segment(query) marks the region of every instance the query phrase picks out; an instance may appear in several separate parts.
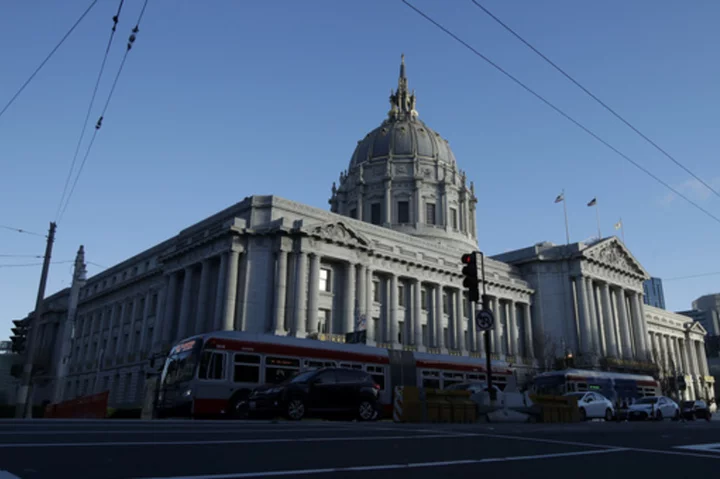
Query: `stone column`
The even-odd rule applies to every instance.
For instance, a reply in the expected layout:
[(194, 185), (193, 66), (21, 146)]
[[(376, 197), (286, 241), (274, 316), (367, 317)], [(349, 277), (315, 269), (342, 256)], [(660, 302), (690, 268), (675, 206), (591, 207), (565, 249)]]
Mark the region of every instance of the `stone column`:
[(701, 376), (705, 376), (709, 375), (707, 361), (702, 341), (695, 341), (694, 343), (696, 346), (697, 355), (697, 359), (699, 364), (699, 369)]
[(209, 294), (211, 265), (209, 259), (204, 259), (201, 264), (200, 286), (199, 287), (197, 313), (195, 323), (195, 332), (205, 332), (212, 329), (212, 322), (208, 320), (208, 298)]
[(468, 351), (467, 345), (465, 341), (464, 326), (463, 296), (461, 288), (454, 290), (455, 300), (455, 308), (456, 312), (455, 319), (455, 328), (457, 345), (459, 350), (464, 354)]
[(491, 297), (492, 311), (494, 314), (494, 327), (492, 331), (492, 340), (491, 351), (499, 355), (503, 353), (502, 346), (502, 325), (501, 321), (502, 315), (502, 304), (498, 297)]
[(224, 296), (226, 289), (228, 265), (228, 255), (224, 253), (220, 255), (220, 264), (217, 281), (216, 292), (214, 315), (214, 329), (218, 331), (223, 329), (224, 325), (224, 313), (223, 309), (224, 303)]
[(421, 316), (422, 306), (421, 302), (422, 296), (422, 282), (416, 278), (413, 281), (413, 295), (412, 293), (413, 301), (412, 311), (413, 329), (414, 336), (413, 343), (418, 348), (424, 347), (421, 320)]
[(629, 322), (629, 316), (626, 308), (625, 291), (621, 288), (617, 290), (617, 305), (619, 329), (622, 343), (623, 357), (626, 359), (633, 359), (633, 350)]
[(192, 267), (189, 266), (185, 268), (181, 300), (180, 312), (177, 335), (175, 339), (178, 340), (185, 338), (188, 332), (191, 309), (191, 303)]
[(680, 353), (682, 360), (683, 374), (687, 375), (691, 374), (691, 366), (689, 360), (688, 361), (687, 340), (684, 338), (679, 340)]
[(590, 321), (585, 282), (582, 277), (576, 277), (575, 282), (577, 290), (577, 294), (579, 302), (578, 307), (580, 319), (580, 331), (581, 341), (580, 352), (584, 354), (589, 354), (592, 350), (592, 333)]
[(507, 308), (508, 314), (507, 318), (508, 330), (508, 355), (514, 355), (518, 354), (518, 331), (516, 317), (516, 307), (514, 301), (510, 300), (507, 304)]
[(277, 335), (286, 335), (285, 323), (286, 309), (287, 285), (287, 266), (288, 252), (280, 248), (277, 252), (276, 270), (275, 274), (274, 321), (271, 332)]
[(422, 180), (415, 180), (414, 184), (413, 193), (413, 212), (414, 222), (417, 228), (423, 221), (421, 213), (422, 209), (421, 195), (420, 195)]
[(235, 318), (237, 294), (238, 264), (239, 266), (239, 252), (231, 249), (229, 253), (227, 277), (226, 282), (225, 304), (223, 314), (223, 330), (227, 331), (231, 331), (235, 329)]
[(435, 307), (434, 324), (436, 333), (435, 336), (435, 346), (438, 348), (445, 348), (444, 339), (443, 316), (443, 288), (442, 284), (435, 284)]
[(385, 222), (388, 226), (392, 226), (392, 183), (390, 178), (385, 180)]
[(392, 273), (389, 279), (389, 296), (388, 294), (389, 302), (389, 335), (388, 339), (391, 344), (398, 344), (398, 317), (397, 315), (399, 306), (398, 299), (398, 276)]
[(296, 283), (295, 294), (296, 292), (295, 304), (294, 323), (292, 331), (293, 335), (297, 337), (306, 337), (307, 309), (307, 274), (306, 274), (308, 258), (307, 253), (303, 251), (299, 251), (296, 255)]
[(591, 342), (592, 346), (599, 354), (603, 354), (605, 351), (603, 347), (604, 342), (602, 337), (603, 331), (598, 324), (602, 322), (598, 320), (595, 298), (594, 284), (592, 278), (588, 277), (584, 277), (587, 297), (587, 304), (589, 316), (591, 336)]
[(146, 338), (147, 334), (150, 308), (150, 305), (152, 297), (152, 291), (148, 291), (145, 296), (145, 300), (142, 319), (141, 328), (140, 344), (138, 346), (138, 350), (141, 356), (149, 349), (146, 346), (147, 339)]
[(525, 323), (525, 342), (526, 348), (524, 353), (527, 358), (535, 359), (535, 356), (533, 340), (533, 330), (532, 323), (531, 308), (529, 303), (523, 303)]
[(367, 325), (367, 318), (365, 309), (366, 305), (366, 300), (367, 290), (365, 269), (365, 265), (360, 262), (357, 266), (356, 280), (357, 288), (356, 286), (357, 293), (357, 297), (356, 301), (358, 308), (358, 313), (361, 317), (365, 315), (365, 320)]
[(354, 316), (355, 306), (355, 282), (356, 276), (355, 265), (351, 263), (346, 264), (345, 301), (345, 325), (343, 333), (347, 333), (355, 331), (355, 320)]
[[(149, 349), (154, 351), (156, 347), (161, 341), (163, 327), (165, 323), (164, 310), (165, 312), (165, 301), (167, 285), (159, 290), (155, 313), (155, 317), (153, 327), (152, 343)], [(110, 333), (110, 339), (112, 339), (112, 327)]]
[(602, 311), (606, 350), (608, 355), (614, 357), (619, 357), (619, 346), (616, 339), (613, 309), (612, 307), (609, 286), (607, 283), (602, 283), (600, 286), (602, 301)]
[[(133, 299), (132, 306), (130, 323), (129, 330), (129, 336), (128, 340), (127, 353), (129, 354), (134, 352), (136, 347), (135, 342), (135, 324), (137, 315), (139, 311), (140, 296), (136, 295)], [(102, 315), (100, 319), (102, 322)], [(101, 326), (102, 329), (102, 323)]]
[(646, 321), (644, 317), (641, 296), (641, 295), (635, 292), (632, 295), (633, 314), (636, 328), (634, 328), (636, 332), (635, 342), (638, 359), (645, 360), (649, 358), (648, 346), (648, 330)]
[(314, 254), (310, 256), (310, 267), (308, 285), (309, 292), (308, 297), (307, 326), (307, 333), (312, 334), (318, 332), (318, 323), (319, 319), (318, 310), (319, 288), (320, 255)]
[(116, 358), (120, 358), (120, 362), (124, 362), (125, 348), (126, 346), (124, 338), (125, 324), (125, 319), (127, 311), (127, 299), (123, 299), (121, 303), (121, 310), (119, 319), (118, 324), (119, 325), (117, 349), (115, 353)]
[[(357, 210), (356, 219), (363, 221), (364, 201), (363, 185), (359, 183), (358, 187), (357, 203), (356, 208)], [(362, 182), (362, 177), (361, 180)]]
[(373, 309), (373, 272), (369, 264), (365, 272), (366, 278), (365, 282), (366, 286), (365, 304), (366, 318), (366, 339), (368, 343), (372, 344), (376, 341), (375, 334), (375, 330), (374, 328), (375, 322), (372, 315)]

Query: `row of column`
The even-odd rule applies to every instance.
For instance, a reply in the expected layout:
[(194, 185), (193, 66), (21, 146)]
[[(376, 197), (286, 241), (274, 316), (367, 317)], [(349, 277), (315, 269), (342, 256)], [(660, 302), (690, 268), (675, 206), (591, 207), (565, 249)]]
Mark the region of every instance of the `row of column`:
[(630, 359), (634, 358), (648, 359), (648, 336), (646, 323), (643, 316), (641, 294), (595, 280), (589, 277), (574, 277), (578, 314), (579, 352), (585, 354), (599, 354), (605, 356)]
[(665, 366), (666, 370), (669, 374), (686, 374), (698, 377), (709, 375), (707, 361), (702, 341), (683, 338), (672, 335), (655, 332), (651, 332), (650, 336), (655, 357), (654, 358), (657, 364)]
[[(333, 322), (340, 327), (328, 327), (329, 334), (344, 334), (356, 330), (356, 317), (364, 316), (366, 320), (366, 335), (368, 342), (383, 342), (398, 343), (399, 323), (399, 284), (402, 278), (410, 289), (408, 305), (410, 311), (404, 323), (403, 344), (441, 348), (448, 348), (464, 351), (484, 352), (484, 343), (474, 324), (474, 307), (470, 311), (470, 318), (464, 316), (464, 291), (452, 285), (424, 282), (417, 278), (405, 278), (390, 272), (376, 271), (366, 265), (346, 262), (343, 287), (340, 295), (342, 302), (333, 313), (341, 315), (341, 319)], [(276, 334), (303, 337), (309, 334), (318, 333), (319, 294), (321, 255), (302, 251), (292, 253), (280, 249), (276, 261), (273, 322), (269, 329)], [(534, 357), (532, 324), (529, 304), (500, 299), (495, 297), (491, 306), (497, 317), (497, 326), (492, 334), (493, 350), (507, 353)], [(376, 332), (373, 326), (373, 296), (371, 287), (376, 276), (384, 278), (387, 286), (385, 314), (381, 314), (380, 337), (375, 337)], [(428, 292), (427, 317), (425, 323), (427, 330), (427, 342), (423, 339), (422, 300), (423, 288)], [(520, 351), (519, 327), (516, 312), (518, 305), (522, 308), (524, 323), (522, 342), (526, 351)], [(289, 288), (287, 281), (290, 257), (294, 263), (293, 288)], [(448, 310), (446, 315), (444, 309), (444, 296), (447, 292)], [(292, 311), (287, 308), (287, 300), (292, 299)], [(445, 339), (445, 324), (448, 328), (448, 345)], [(505, 319), (505, 328), (498, 322), (501, 317)], [(447, 324), (443, 319), (447, 315)]]
[[(103, 307), (99, 313), (91, 313), (87, 315), (83, 326), (85, 330), (85, 324), (89, 324), (89, 329), (85, 344), (87, 350), (75, 358), (75, 364), (84, 361), (92, 361), (96, 359), (119, 359), (124, 362), (124, 358), (130, 353), (143, 350), (146, 346), (149, 347), (147, 335), (154, 291), (150, 290), (143, 294), (124, 299), (107, 307)], [(140, 337), (136, 339), (136, 319), (141, 313)], [(129, 311), (130, 317), (128, 333), (125, 333), (125, 319)], [(102, 342), (106, 331), (108, 343), (103, 350)], [(140, 307), (144, 302), (143, 310), (140, 314)], [(161, 303), (160, 296), (157, 304)], [(76, 341), (84, 336), (82, 334)], [(107, 323), (108, 329), (104, 330)], [(117, 335), (113, 334), (117, 329)]]
[[(166, 274), (166, 287), (161, 293), (157, 317), (163, 318), (160, 327), (155, 327), (152, 342), (154, 346), (159, 343), (166, 344), (200, 332), (211, 330), (236, 330), (236, 318), (244, 318), (244, 312), (237, 301), (238, 291), (238, 280), (240, 265), (240, 251), (230, 250), (217, 256), (209, 257), (200, 262), (188, 265), (181, 270)], [(193, 282), (199, 269), (199, 283), (195, 289)], [(216, 266), (218, 271), (212, 276)]]

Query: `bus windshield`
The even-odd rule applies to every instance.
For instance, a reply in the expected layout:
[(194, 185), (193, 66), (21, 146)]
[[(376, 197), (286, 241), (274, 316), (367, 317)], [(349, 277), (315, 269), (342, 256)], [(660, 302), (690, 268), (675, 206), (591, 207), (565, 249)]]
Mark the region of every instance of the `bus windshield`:
[(192, 379), (196, 368), (202, 343), (202, 339), (191, 339), (177, 344), (170, 352), (166, 360), (161, 377), (161, 385), (168, 386), (187, 381)]

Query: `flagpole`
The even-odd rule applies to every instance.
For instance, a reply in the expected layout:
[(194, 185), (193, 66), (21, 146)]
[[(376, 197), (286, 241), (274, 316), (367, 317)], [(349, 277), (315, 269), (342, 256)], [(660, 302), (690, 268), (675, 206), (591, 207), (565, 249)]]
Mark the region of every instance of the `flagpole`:
[(595, 205), (596, 211), (596, 215), (598, 231), (598, 239), (602, 239), (601, 229), (600, 222), (599, 213), (599, 209), (598, 204), (596, 199)]
[(566, 240), (568, 245), (570, 244), (569, 229), (568, 222), (567, 207), (566, 205), (567, 203), (565, 195), (565, 191), (563, 188), (562, 193), (563, 200), (564, 214), (565, 222), (566, 236)]
[(622, 218), (620, 218), (621, 233), (623, 244), (625, 243), (624, 228), (624, 224), (622, 220)]

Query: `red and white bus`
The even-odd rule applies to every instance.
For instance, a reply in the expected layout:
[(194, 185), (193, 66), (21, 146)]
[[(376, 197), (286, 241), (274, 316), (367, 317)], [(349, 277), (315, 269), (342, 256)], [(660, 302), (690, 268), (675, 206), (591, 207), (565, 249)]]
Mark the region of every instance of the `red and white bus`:
[(547, 372), (534, 376), (532, 389), (537, 393), (541, 394), (560, 395), (571, 392), (595, 391), (610, 399), (616, 405), (625, 400), (641, 398), (647, 396), (658, 396), (662, 395), (660, 383), (651, 376), (645, 375), (573, 369)]
[[(159, 416), (233, 416), (254, 388), (264, 383), (280, 383), (301, 371), (322, 367), (344, 367), (369, 372), (380, 387), (379, 399), (386, 414), (391, 410), (393, 386), (398, 385), (443, 388), (458, 382), (486, 380), (484, 359), (462, 356), (443, 355), (388, 349), (359, 344), (351, 344), (233, 331), (223, 331), (195, 336), (182, 340), (172, 348), (167, 358), (161, 375), (156, 410)], [(493, 361), (493, 382), (503, 389), (513, 371), (506, 362)]]

